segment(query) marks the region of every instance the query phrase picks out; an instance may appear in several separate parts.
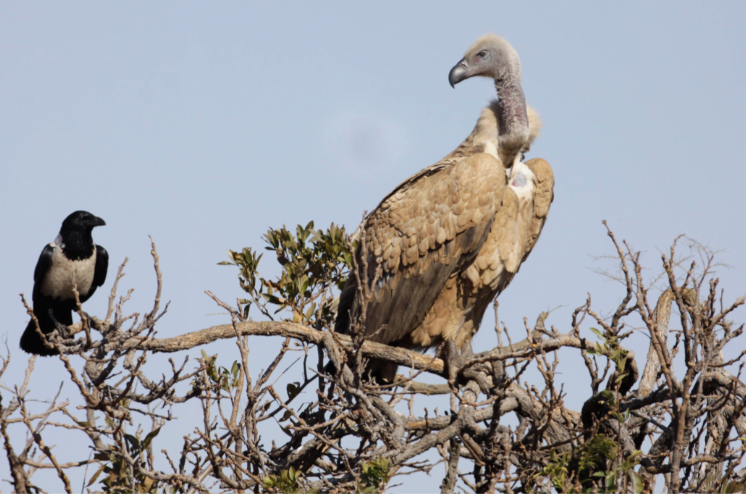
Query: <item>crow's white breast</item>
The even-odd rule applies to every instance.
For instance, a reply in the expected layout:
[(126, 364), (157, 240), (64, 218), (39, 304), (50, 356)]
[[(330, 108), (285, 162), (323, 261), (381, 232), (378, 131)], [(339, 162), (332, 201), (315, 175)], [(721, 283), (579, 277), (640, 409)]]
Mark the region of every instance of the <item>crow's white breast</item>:
[(72, 261), (65, 257), (61, 249), (58, 245), (53, 252), (51, 265), (44, 279), (41, 289), (41, 293), (46, 296), (63, 300), (68, 299), (73, 299), (74, 295), (72, 289), (75, 281), (80, 296), (86, 295), (90, 290), (94, 277), (96, 262), (96, 249), (90, 258), (78, 261)]

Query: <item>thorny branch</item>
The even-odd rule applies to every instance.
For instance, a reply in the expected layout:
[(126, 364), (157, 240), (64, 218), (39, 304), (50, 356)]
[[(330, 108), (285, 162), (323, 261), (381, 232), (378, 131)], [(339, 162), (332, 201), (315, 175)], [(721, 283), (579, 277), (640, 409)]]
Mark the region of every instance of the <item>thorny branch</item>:
[[(306, 492), (382, 492), (397, 478), (418, 472), (442, 475), (441, 491), (505, 492), (660, 491), (664, 483), (667, 492), (730, 492), (746, 488), (746, 472), (740, 467), (744, 454), (746, 385), (739, 379), (744, 352), (726, 360), (725, 349), (744, 329), (729, 319), (746, 297), (727, 304), (714, 273), (714, 255), (703, 249), (699, 260), (686, 265), (678, 258), (677, 243), (661, 259), (666, 286), (656, 298), (644, 277), (640, 254), (609, 232), (624, 291), (620, 304), (606, 318), (592, 306), (591, 296), (574, 311), (567, 329), (546, 328), (547, 313), (541, 314), (522, 340), (514, 343), (506, 325), (500, 326), (495, 305), (497, 348), (473, 354), (459, 366), (447, 366), (442, 358), (366, 341), (364, 310), (352, 322), (352, 337), (331, 332), (337, 291), (350, 271), (361, 280), (357, 296), (363, 301), (371, 296), (368, 288), (378, 275), (351, 257), (344, 230), (312, 231), (312, 224), (293, 235), (285, 229), (271, 231), (266, 237), (284, 269), (277, 281), (257, 277), (259, 257), (250, 249), (230, 255), (241, 270), (241, 285), (250, 295), (233, 307), (207, 292), (230, 316), (231, 323), (163, 339), (155, 338), (155, 328), (169, 306), (160, 311), (162, 275), (154, 242), (152, 248), (157, 288), (153, 308), (143, 314), (123, 315), (132, 290), (116, 299), (126, 260), (118, 270), (104, 320), (86, 316), (63, 334), (46, 335), (50, 344), (62, 351), (61, 366), (71, 382), (63, 402), (58, 395), (43, 407), (30, 398), (30, 381), (36, 359), (32, 357), (20, 384), (2, 388), (0, 427), (13, 488), (18, 492), (40, 491), (33, 474), (44, 469), (55, 472), (60, 484), (43, 488), (72, 490), (70, 472), (88, 468), (85, 485), (107, 492)], [(578, 353), (590, 375), (590, 388), (581, 410), (568, 409), (560, 376), (563, 356)], [(65, 449), (54, 450), (43, 437), (51, 430), (88, 439), (91, 458), (71, 458)], [(409, 375), (398, 375), (394, 385), (377, 386), (364, 374), (366, 360), (379, 359), (409, 369)], [(282, 346), (267, 368), (252, 377), (251, 359), (257, 337), (282, 337)], [(165, 354), (192, 351), (224, 338), (236, 340), (236, 357), (210, 356), (203, 349), (195, 365), (186, 356), (179, 364)], [(190, 401), (200, 404), (201, 420), (188, 426), (174, 423), (176, 407)], [(644, 362), (624, 345), (633, 332), (650, 338)], [(162, 431), (184, 438), (178, 451), (163, 441)], [(247, 318), (252, 305), (275, 320), (259, 322)], [(170, 370), (156, 378), (148, 363), (158, 360)], [(533, 365), (543, 382), (526, 383), (525, 372)], [(437, 385), (417, 381), (425, 373), (443, 381)], [(10, 351), (0, 370), (1, 378), (10, 364)], [(677, 313), (680, 329), (671, 326), (672, 313)], [(284, 310), (290, 314), (286, 321), (277, 315)]]

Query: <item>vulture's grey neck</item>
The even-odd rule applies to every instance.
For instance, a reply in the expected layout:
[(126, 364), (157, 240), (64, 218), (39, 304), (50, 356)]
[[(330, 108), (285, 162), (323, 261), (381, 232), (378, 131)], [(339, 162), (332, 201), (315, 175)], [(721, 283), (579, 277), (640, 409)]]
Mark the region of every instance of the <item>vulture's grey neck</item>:
[(516, 159), (521, 153), (529, 138), (529, 131), (528, 118), (525, 97), (521, 85), (519, 77), (510, 76), (505, 78), (495, 80), (495, 86), (498, 94), (497, 115), (499, 124), (498, 141), (498, 150), (500, 158), (506, 168), (511, 167)]

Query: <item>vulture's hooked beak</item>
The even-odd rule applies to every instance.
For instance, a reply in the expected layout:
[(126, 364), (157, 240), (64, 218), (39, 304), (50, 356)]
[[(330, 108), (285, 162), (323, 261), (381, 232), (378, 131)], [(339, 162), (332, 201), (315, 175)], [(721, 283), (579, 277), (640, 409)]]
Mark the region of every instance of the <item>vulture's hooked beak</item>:
[(451, 86), (455, 88), (456, 84), (467, 78), (468, 66), (466, 60), (462, 59), (453, 67), (449, 73), (449, 82)]

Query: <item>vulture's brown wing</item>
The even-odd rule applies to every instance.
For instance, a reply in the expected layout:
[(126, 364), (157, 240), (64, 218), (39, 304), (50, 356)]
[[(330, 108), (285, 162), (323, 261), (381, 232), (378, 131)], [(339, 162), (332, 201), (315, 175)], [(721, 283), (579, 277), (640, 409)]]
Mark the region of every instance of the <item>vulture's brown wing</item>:
[[(492, 294), (487, 298), (492, 299), (496, 293), (500, 293), (507, 286), (518, 271), (523, 260), (526, 247), (531, 238), (531, 228), (534, 218), (534, 206), (532, 201), (521, 200), (511, 187), (505, 187), (502, 194), (500, 210), (496, 213), (494, 223), (476, 259), (466, 270), (464, 274), (464, 280), (469, 282), (463, 287), (465, 291), (480, 298), (486, 293)], [(468, 296), (464, 303), (468, 305)], [(488, 292), (481, 292), (486, 288)]]
[[(366, 334), (374, 334), (372, 340), (387, 343), (403, 339), (418, 326), (434, 302), (451, 274), (466, 267), (475, 257), (490, 230), (494, 217), (507, 182), (505, 170), (500, 161), (491, 155), (479, 153), (431, 173), (420, 173), (400, 186), (381, 203), (366, 219), (364, 236), (367, 250), (368, 284), (371, 288), (371, 296), (366, 305)], [(357, 313), (356, 284), (351, 277), (340, 298), (339, 313), (335, 329), (342, 332), (348, 331), (350, 313)], [(362, 267), (361, 248), (359, 244), (357, 255)]]
[(523, 256), (523, 260), (526, 259), (537, 242), (547, 218), (550, 207), (554, 197), (553, 191), (554, 183), (554, 177), (553, 172), (548, 162), (540, 158), (535, 158), (525, 162), (534, 174), (536, 178), (536, 186), (534, 194), (534, 216), (532, 220), (529, 238)]

